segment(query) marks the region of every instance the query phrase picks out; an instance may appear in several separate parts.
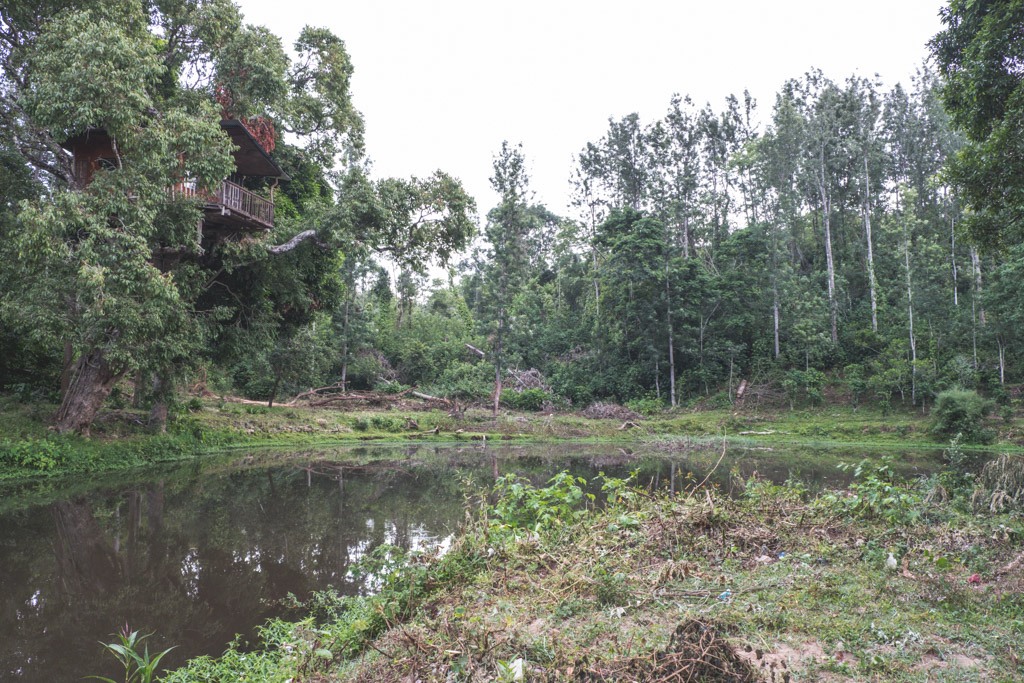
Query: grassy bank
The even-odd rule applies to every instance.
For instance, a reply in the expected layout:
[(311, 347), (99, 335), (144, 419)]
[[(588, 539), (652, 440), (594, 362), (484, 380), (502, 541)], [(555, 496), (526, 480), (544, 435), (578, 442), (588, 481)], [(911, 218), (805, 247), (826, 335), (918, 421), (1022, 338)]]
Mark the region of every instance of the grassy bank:
[(1011, 681), (1024, 676), (1024, 600), (1024, 554), (1020, 551), (1021, 515), (985, 512), (968, 503), (972, 482), (947, 476), (912, 486), (881, 467), (863, 471), (849, 493), (810, 496), (798, 485), (777, 486), (751, 479), (737, 499), (700, 485), (672, 498), (604, 480), (609, 504), (599, 510), (587, 504), (580, 482), (564, 475), (539, 490), (513, 478), (500, 480), (487, 505), (480, 503), (456, 546), (440, 558), (406, 558), (392, 548), (364, 561), (362, 569), (376, 576), (380, 593), (355, 599), (322, 594), (301, 609), (302, 619), (268, 623), (256, 648), (198, 660), (164, 678), (168, 681), (515, 681), (699, 680), (704, 681)]
[[(279, 407), (194, 399), (169, 422), (167, 434), (158, 435), (147, 432), (144, 412), (125, 409), (103, 412), (89, 438), (55, 435), (46, 427), (54, 406), (20, 404), (9, 398), (0, 400), (0, 480), (75, 473), (123, 470), (164, 462), (171, 462), (234, 447), (289, 447), (370, 442), (402, 442), (545, 441), (660, 442), (670, 449), (726, 439), (739, 443), (825, 445), (878, 448), (940, 448), (947, 440), (932, 434), (928, 417), (919, 412), (896, 412), (841, 406), (817, 410), (691, 410), (668, 411), (646, 416), (589, 418), (577, 413), (538, 414), (506, 411), (496, 417), (484, 409), (470, 409), (457, 418), (439, 410), (340, 410), (327, 408)], [(1024, 442), (1017, 418), (990, 420), (991, 429), (998, 434), (997, 449), (1016, 449)]]

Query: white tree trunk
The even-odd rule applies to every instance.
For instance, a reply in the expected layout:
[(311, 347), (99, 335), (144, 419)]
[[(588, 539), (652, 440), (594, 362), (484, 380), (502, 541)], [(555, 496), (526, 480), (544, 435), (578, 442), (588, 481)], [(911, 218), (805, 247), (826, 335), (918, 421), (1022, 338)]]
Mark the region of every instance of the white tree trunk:
[(997, 337), (1000, 385), (1005, 384), (1005, 349), (1001, 337)]
[(837, 309), (834, 262), (831, 237), (830, 214), (831, 203), (826, 184), (824, 151), (823, 147), (820, 156), (820, 174), (818, 181), (821, 203), (825, 242), (827, 275), (828, 279), (828, 291), (830, 315), (831, 339), (834, 344), (838, 341)]
[[(982, 270), (980, 257), (976, 248), (972, 247), (970, 252), (975, 280), (975, 299), (980, 302), (982, 295)], [(978, 320), (983, 327), (986, 323), (986, 314), (983, 306), (979, 305), (977, 308), (978, 316)]]
[(877, 300), (876, 281), (873, 254), (873, 245), (870, 212), (870, 182), (867, 156), (864, 160), (864, 194), (863, 217), (867, 247), (867, 266), (870, 294), (872, 331), (876, 334), (878, 330), (877, 311)]
[(911, 385), (912, 405), (916, 405), (916, 342), (914, 330), (912, 275), (910, 259), (910, 236), (905, 225), (904, 230), (904, 243), (905, 265), (908, 323), (909, 341), (911, 357)]
[(955, 308), (959, 306), (958, 295), (958, 269), (956, 259), (955, 221), (951, 216), (950, 221), (950, 234), (951, 256), (953, 291), (953, 299)]
[(773, 286), (773, 306), (774, 358), (777, 360), (780, 356), (780, 335), (779, 331), (780, 323), (780, 306), (778, 290), (777, 286)]

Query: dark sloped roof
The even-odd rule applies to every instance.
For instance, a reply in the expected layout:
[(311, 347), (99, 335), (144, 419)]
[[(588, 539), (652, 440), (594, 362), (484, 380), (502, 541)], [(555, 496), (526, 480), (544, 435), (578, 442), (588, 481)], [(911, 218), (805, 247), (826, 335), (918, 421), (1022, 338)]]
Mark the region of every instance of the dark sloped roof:
[(226, 131), (238, 149), (233, 152), (238, 173), (247, 176), (273, 177), (285, 180), (291, 179), (276, 163), (255, 139), (241, 121), (234, 119), (225, 119), (220, 122), (222, 127)]

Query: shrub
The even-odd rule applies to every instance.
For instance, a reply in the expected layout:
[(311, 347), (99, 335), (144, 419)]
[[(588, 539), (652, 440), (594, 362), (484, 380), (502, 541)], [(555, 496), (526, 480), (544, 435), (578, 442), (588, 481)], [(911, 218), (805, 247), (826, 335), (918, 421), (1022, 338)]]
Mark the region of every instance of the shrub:
[(497, 501), (490, 511), (492, 516), (491, 527), (492, 532), (523, 530), (538, 532), (543, 530), (556, 528), (577, 521), (587, 514), (587, 504), (594, 500), (594, 496), (583, 489), (587, 483), (585, 479), (573, 476), (564, 471), (549, 479), (546, 487), (536, 488), (528, 480), (510, 474), (499, 477), (494, 486)]
[(402, 427), (401, 421), (397, 419), (381, 415), (375, 415), (370, 418), (370, 425), (377, 430), (387, 432), (396, 432), (401, 431)]
[(502, 392), (501, 398), (501, 402), (505, 405), (515, 410), (530, 411), (539, 411), (543, 409), (545, 403), (550, 400), (549, 394), (541, 389), (532, 388), (519, 391), (506, 390)]
[(953, 389), (939, 393), (932, 411), (932, 430), (934, 434), (946, 437), (953, 437), (960, 433), (965, 443), (988, 443), (994, 439), (994, 432), (984, 428), (984, 420), (992, 408), (992, 402), (982, 397), (973, 390)]
[(6, 441), (0, 442), (0, 463), (22, 468), (41, 471), (49, 471), (68, 465), (71, 459), (72, 451), (69, 445), (62, 441), (43, 439), (38, 440), (34, 439), (22, 441)]
[(839, 469), (852, 472), (854, 480), (849, 487), (850, 495), (826, 494), (820, 498), (818, 504), (836, 512), (844, 513), (854, 518), (873, 519), (882, 519), (893, 525), (911, 525), (920, 519), (922, 498), (913, 485), (893, 470), (894, 456), (887, 455), (876, 465), (866, 459), (855, 465), (840, 463)]
[(867, 395), (869, 388), (869, 384), (865, 372), (864, 366), (857, 364), (850, 364), (844, 367), (844, 378), (846, 385), (850, 392), (855, 405), (859, 405), (860, 401)]
[(656, 397), (650, 397), (635, 399), (626, 402), (626, 407), (635, 412), (645, 416), (652, 416), (660, 413), (665, 410), (665, 405), (664, 401)]
[(484, 363), (473, 364), (465, 362), (456, 362), (447, 366), (433, 389), (433, 393), (460, 400), (475, 400), (487, 398), (493, 390), (493, 367)]
[(793, 369), (786, 372), (782, 380), (781, 385), (789, 400), (791, 409), (795, 408), (796, 403), (802, 399), (812, 404), (821, 404), (823, 400), (823, 391), (827, 379), (823, 372), (813, 368), (804, 371)]

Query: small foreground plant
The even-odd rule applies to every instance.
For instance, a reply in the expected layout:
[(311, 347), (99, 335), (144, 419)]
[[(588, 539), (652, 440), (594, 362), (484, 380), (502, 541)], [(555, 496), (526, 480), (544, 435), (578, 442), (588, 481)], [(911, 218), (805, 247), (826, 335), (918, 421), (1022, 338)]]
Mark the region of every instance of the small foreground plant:
[[(127, 623), (117, 635), (118, 642), (111, 643), (101, 643), (119, 662), (125, 668), (124, 683), (153, 683), (158, 664), (163, 657), (171, 651), (174, 647), (169, 648), (153, 656), (149, 654), (148, 645), (143, 646), (141, 642), (153, 634), (139, 635), (139, 631), (130, 631)], [(119, 683), (113, 679), (94, 675), (87, 678), (103, 681), (107, 683)], [(143, 648), (140, 654), (139, 647)]]
[(850, 496), (827, 494), (820, 499), (822, 505), (845, 513), (853, 518), (882, 519), (893, 525), (911, 525), (920, 519), (922, 498), (913, 485), (895, 472), (893, 466), (894, 458), (887, 454), (877, 465), (866, 459), (855, 465), (844, 463), (838, 465), (839, 469), (852, 472), (855, 481), (849, 485)]

